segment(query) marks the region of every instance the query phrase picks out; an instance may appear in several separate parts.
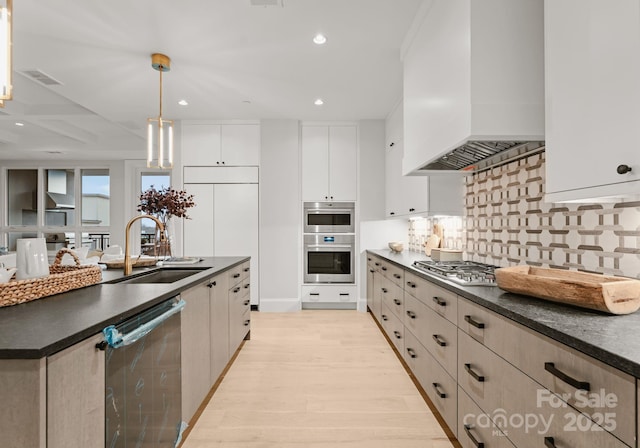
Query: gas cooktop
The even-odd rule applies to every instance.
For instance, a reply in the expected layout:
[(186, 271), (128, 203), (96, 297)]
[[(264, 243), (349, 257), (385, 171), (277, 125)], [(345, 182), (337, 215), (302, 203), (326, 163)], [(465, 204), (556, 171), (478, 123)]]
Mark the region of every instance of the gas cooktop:
[(437, 261), (414, 261), (413, 266), (417, 269), (428, 274), (441, 278), (466, 286), (496, 286), (495, 274), (494, 270), (498, 267), (490, 265), (476, 262), (466, 261)]

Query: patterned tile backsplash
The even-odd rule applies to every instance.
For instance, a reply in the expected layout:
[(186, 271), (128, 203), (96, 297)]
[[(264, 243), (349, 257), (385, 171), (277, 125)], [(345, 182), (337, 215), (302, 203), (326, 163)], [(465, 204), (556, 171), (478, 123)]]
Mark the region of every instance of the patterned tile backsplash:
[(554, 204), (544, 202), (545, 160), (543, 153), (465, 177), (465, 218), (428, 218), (409, 222), (409, 250), (421, 251), (422, 245), (436, 221), (445, 227), (445, 247), (466, 248), (466, 259), (501, 266), (511, 266), (521, 264), (577, 270), (640, 278), (640, 202), (627, 202), (600, 204)]

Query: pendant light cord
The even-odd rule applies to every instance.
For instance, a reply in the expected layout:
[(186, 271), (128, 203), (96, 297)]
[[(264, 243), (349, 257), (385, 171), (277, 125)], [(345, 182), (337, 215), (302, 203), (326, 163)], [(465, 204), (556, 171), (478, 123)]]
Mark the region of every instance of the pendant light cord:
[(162, 66), (161, 65), (159, 70), (160, 74), (160, 86), (159, 91), (160, 89), (159, 96), (159, 117), (161, 121), (162, 115), (162, 74), (164, 67)]

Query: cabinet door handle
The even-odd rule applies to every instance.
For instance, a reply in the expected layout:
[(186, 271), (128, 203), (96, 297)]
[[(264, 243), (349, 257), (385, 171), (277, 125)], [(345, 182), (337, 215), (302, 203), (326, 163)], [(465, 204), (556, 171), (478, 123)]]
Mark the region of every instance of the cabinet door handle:
[(398, 306), (399, 306), (403, 303), (398, 299), (393, 299), (394, 304)]
[(245, 286), (244, 284), (244, 289), (246, 289), (250, 287), (250, 285), (248, 282)]
[(407, 284), (409, 286), (412, 288), (416, 288), (416, 284), (412, 282), (408, 281)]
[(433, 301), (438, 305), (442, 307), (445, 307), (447, 304), (448, 303), (444, 300), (436, 296), (433, 296)]
[(556, 448), (555, 442), (553, 437), (544, 437), (544, 439), (545, 447), (550, 448)]
[(314, 292), (310, 293), (310, 296), (318, 296), (321, 294), (317, 293), (312, 293)]
[(480, 375), (473, 370), (470, 364), (466, 363), (468, 364), (464, 364), (465, 368), (465, 369), (475, 380), (479, 382), (484, 382), (486, 378), (482, 375)]
[(411, 319), (415, 319), (416, 318), (416, 314), (413, 311), (407, 310), (406, 313)]
[(408, 348), (406, 349), (408, 353), (411, 358), (416, 358), (417, 356), (413, 348)]
[(409, 212), (414, 212), (415, 210), (415, 208), (411, 208), (410, 207)]
[(401, 279), (402, 277), (402, 276), (396, 273), (395, 274), (394, 272), (393, 277), (397, 279)]
[(383, 321), (387, 321), (388, 319), (389, 318), (385, 315), (381, 315), (381, 317)]
[(389, 291), (385, 288), (381, 288), (381, 290), (383, 293), (387, 293)]
[(237, 287), (233, 289), (233, 293), (237, 293), (239, 292), (241, 288), (239, 287)]
[(382, 271), (387, 271), (387, 268), (383, 266), (381, 268)]
[(394, 330), (394, 335), (397, 339), (401, 339), (402, 338), (401, 334), (397, 331)]
[(617, 173), (620, 174), (625, 174), (632, 171), (632, 168), (629, 166), (625, 164), (622, 164), (617, 167)]
[(250, 324), (250, 320), (245, 320), (244, 322), (244, 326), (248, 326)]
[(471, 432), (472, 427), (469, 425), (464, 425), (464, 428), (465, 432), (469, 438), (476, 448), (484, 448), (484, 443), (479, 441), (475, 438)]
[(376, 265), (374, 266), (380, 266), (380, 263), (378, 262), (373, 263)]
[(95, 346), (96, 349), (101, 351), (105, 351), (108, 344), (106, 341), (102, 341), (98, 343)]
[(442, 392), (441, 387), (439, 383), (432, 383), (433, 387), (440, 398), (447, 398), (447, 394), (444, 392)]
[(340, 296), (349, 296), (349, 293), (339, 293)]
[(573, 378), (556, 368), (554, 363), (550, 362), (544, 362), (544, 369), (562, 381), (568, 384), (577, 389), (581, 390), (590, 391), (590, 383), (577, 380)]
[(376, 271), (374, 269), (370, 269), (369, 271), (370, 273), (374, 273)]
[(447, 346), (447, 342), (441, 338), (441, 336), (437, 334), (434, 334), (432, 337), (439, 346), (443, 347)]
[(243, 302), (244, 306), (248, 306), (250, 304), (250, 300), (246, 300)]
[(367, 261), (372, 261), (372, 258), (371, 257), (367, 257)]
[(241, 274), (237, 273), (233, 275), (233, 278), (238, 278), (241, 276), (239, 275)]
[(485, 324), (481, 322), (475, 320), (469, 315), (465, 315), (464, 318), (464, 320), (473, 326), (479, 329), (483, 329), (485, 328)]
[(395, 212), (391, 212), (389, 213), (391, 216), (395, 215)]
[(217, 285), (216, 281), (212, 281), (214, 282), (211, 282), (208, 284), (207, 285), (208, 288), (212, 288)]
[(244, 272), (247, 272), (251, 269), (248, 267), (243, 269)]

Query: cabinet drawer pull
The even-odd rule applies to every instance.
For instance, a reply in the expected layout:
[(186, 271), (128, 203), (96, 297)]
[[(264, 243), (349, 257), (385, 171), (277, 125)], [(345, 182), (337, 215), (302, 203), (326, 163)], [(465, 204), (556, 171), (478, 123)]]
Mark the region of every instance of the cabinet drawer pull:
[(629, 166), (625, 164), (622, 164), (618, 166), (616, 170), (618, 174), (625, 174), (632, 171), (632, 168)]
[(408, 348), (406, 349), (408, 353), (411, 358), (416, 358), (417, 356), (413, 348)]
[(416, 314), (412, 311), (408, 310), (407, 312), (406, 310), (406, 314), (412, 319), (415, 319), (416, 318)]
[(486, 378), (482, 375), (480, 375), (474, 371), (473, 370), (470, 364), (466, 363), (468, 364), (464, 364), (465, 368), (465, 369), (475, 380), (479, 382), (484, 382)]
[(545, 362), (544, 366), (545, 370), (549, 372), (556, 377), (562, 381), (568, 384), (577, 389), (581, 390), (590, 391), (590, 383), (577, 380), (569, 376), (555, 367), (554, 363), (550, 362)]
[(389, 318), (385, 315), (381, 315), (381, 317), (383, 321), (387, 321), (388, 319)]
[(375, 270), (374, 269), (370, 269), (369, 272), (371, 273), (375, 273)]
[(396, 273), (395, 274), (394, 272), (393, 277), (397, 279), (401, 279), (402, 277), (402, 276)]
[(246, 300), (243, 302), (244, 306), (248, 306), (250, 304), (250, 300)]
[(349, 293), (339, 293), (339, 296), (349, 296)]
[(476, 448), (484, 448), (484, 443), (479, 441), (475, 438), (471, 432), (472, 427), (469, 425), (464, 425), (464, 428), (465, 432), (469, 438)]
[(374, 266), (380, 266), (380, 263), (378, 262), (373, 263), (376, 265)]
[(399, 306), (403, 303), (398, 299), (393, 299), (394, 304), (398, 306)]
[(238, 293), (239, 292), (241, 288), (239, 287), (235, 287), (237, 288), (234, 288), (232, 292), (234, 293)]
[(407, 285), (411, 287), (412, 288), (416, 288), (416, 284), (412, 282), (408, 281), (407, 280)]
[(372, 258), (371, 257), (367, 257), (368, 262), (369, 261), (372, 261)]
[(217, 285), (216, 281), (214, 281), (207, 284), (208, 289), (209, 288), (212, 288)]
[(448, 303), (444, 300), (436, 296), (433, 296), (433, 301), (438, 305), (442, 307), (445, 307), (447, 304)]
[(555, 442), (553, 437), (544, 437), (544, 439), (545, 447), (550, 448), (556, 448)]
[(464, 320), (473, 326), (479, 329), (483, 329), (485, 328), (485, 324), (481, 322), (475, 320), (469, 315), (465, 315), (464, 318)]
[(245, 286), (244, 284), (244, 289), (246, 289), (250, 287), (250, 285), (248, 282)]
[(102, 341), (98, 343), (95, 346), (96, 349), (101, 351), (105, 351), (108, 344), (106, 341)]
[(381, 289), (383, 293), (387, 293), (389, 291), (385, 288), (381, 288)]
[(394, 330), (394, 335), (397, 339), (401, 339), (402, 338), (401, 334), (397, 331)]
[(250, 320), (245, 320), (244, 322), (244, 326), (248, 326), (250, 324)]
[(439, 346), (443, 347), (447, 346), (447, 342), (441, 338), (441, 336), (437, 334), (434, 334), (432, 337)]
[(313, 292), (309, 294), (312, 296), (318, 296), (321, 294), (317, 293), (313, 293)]
[(382, 271), (387, 271), (387, 268), (383, 266), (381, 268)]
[(248, 272), (250, 269), (251, 268), (247, 267), (243, 269), (244, 272)]
[(240, 273), (237, 273), (233, 275), (233, 278), (238, 278), (240, 277)]
[(447, 394), (446, 393), (441, 391), (441, 387), (439, 383), (432, 383), (433, 387), (440, 398), (447, 398)]

